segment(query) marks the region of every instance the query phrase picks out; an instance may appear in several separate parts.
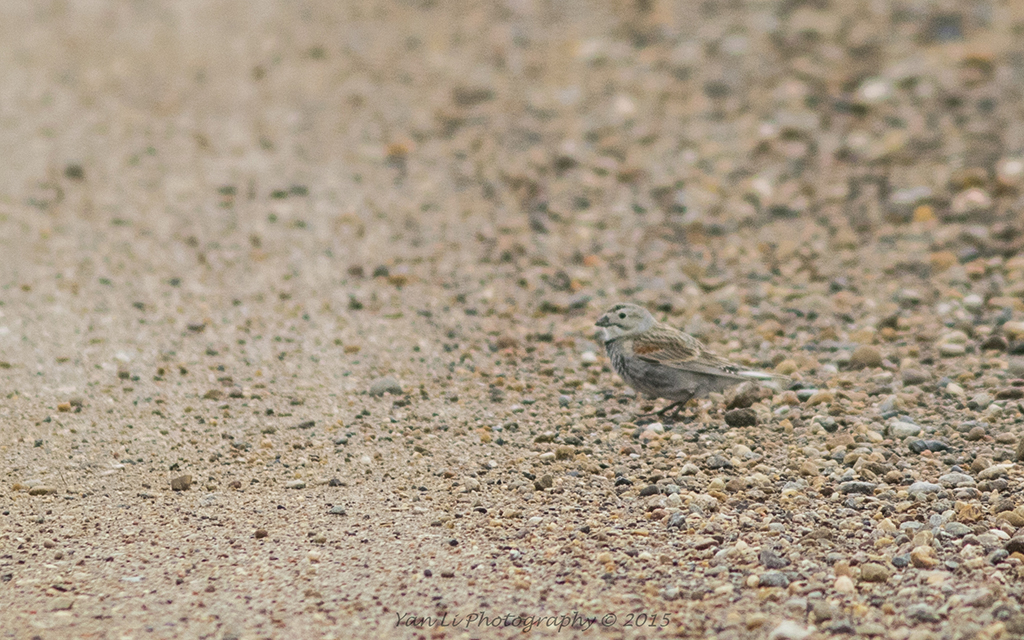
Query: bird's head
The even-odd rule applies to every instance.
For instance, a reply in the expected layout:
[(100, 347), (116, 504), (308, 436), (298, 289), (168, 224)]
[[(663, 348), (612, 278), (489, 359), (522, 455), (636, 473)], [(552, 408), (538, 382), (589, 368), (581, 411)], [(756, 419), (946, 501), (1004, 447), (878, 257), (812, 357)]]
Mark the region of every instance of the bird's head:
[(613, 306), (600, 317), (595, 324), (605, 330), (606, 341), (620, 337), (634, 335), (649, 330), (656, 322), (653, 316), (645, 309), (637, 305), (626, 303), (620, 303)]

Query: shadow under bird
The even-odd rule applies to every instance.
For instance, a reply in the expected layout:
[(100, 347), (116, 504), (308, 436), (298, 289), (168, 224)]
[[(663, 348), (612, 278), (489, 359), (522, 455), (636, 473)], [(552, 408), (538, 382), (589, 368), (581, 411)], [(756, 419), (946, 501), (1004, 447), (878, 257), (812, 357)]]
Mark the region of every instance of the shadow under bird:
[(645, 308), (629, 303), (619, 303), (610, 308), (597, 321), (595, 325), (605, 330), (605, 347), (614, 371), (633, 389), (649, 396), (674, 401), (656, 414), (662, 417), (671, 411), (674, 417), (690, 399), (701, 397), (713, 392), (720, 392), (748, 380), (761, 381), (786, 380), (785, 376), (746, 368), (711, 352), (696, 338), (675, 328), (657, 321)]

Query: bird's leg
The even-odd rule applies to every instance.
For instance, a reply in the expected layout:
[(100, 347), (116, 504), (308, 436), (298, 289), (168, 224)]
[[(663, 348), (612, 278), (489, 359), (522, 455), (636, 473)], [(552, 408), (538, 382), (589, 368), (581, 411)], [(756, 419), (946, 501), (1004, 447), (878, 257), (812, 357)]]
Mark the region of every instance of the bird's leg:
[(678, 401), (669, 405), (657, 412), (657, 415), (663, 417), (669, 415), (670, 411), (672, 416), (675, 416), (682, 409), (686, 402), (687, 401)]
[(685, 406), (693, 396), (693, 394), (689, 394), (686, 398), (675, 402), (667, 406), (658, 412), (657, 415), (661, 417), (665, 417), (674, 421), (685, 407)]
[(647, 412), (635, 415), (635, 419), (650, 418), (654, 416), (670, 420), (674, 420), (685, 407), (685, 406), (693, 396), (693, 393), (683, 399), (672, 403), (660, 410)]

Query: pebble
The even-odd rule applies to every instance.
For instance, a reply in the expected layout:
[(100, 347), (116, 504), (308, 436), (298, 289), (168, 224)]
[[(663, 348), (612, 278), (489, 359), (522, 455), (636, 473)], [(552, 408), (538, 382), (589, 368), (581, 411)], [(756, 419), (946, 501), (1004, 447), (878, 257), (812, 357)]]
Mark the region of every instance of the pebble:
[(768, 635), (768, 640), (803, 640), (813, 634), (812, 630), (798, 623), (791, 620), (784, 620), (775, 627)]
[(861, 567), (860, 580), (867, 582), (885, 583), (889, 578), (889, 572), (882, 564), (868, 562), (862, 565)]
[(192, 483), (192, 476), (188, 474), (185, 474), (171, 479), (170, 484), (172, 491), (183, 491), (188, 490)]
[(709, 457), (706, 462), (707, 468), (714, 470), (733, 467), (732, 463), (727, 459), (722, 456), (716, 454)]
[(984, 439), (987, 435), (987, 431), (985, 427), (979, 425), (971, 428), (964, 437), (966, 441), (976, 441)]
[(922, 545), (914, 548), (910, 554), (910, 560), (913, 565), (918, 568), (929, 569), (933, 568), (938, 565), (939, 561), (936, 556), (934, 547)]
[(989, 406), (994, 401), (994, 397), (988, 393), (982, 392), (972, 397), (967, 403), (968, 408), (979, 410), (983, 410)]
[(925, 451), (934, 452), (939, 452), (949, 450), (949, 445), (943, 442), (935, 440), (919, 440), (912, 440), (907, 443), (908, 449), (915, 454), (919, 454)]
[(403, 390), (400, 384), (394, 377), (388, 376), (374, 380), (369, 387), (369, 395), (375, 397), (382, 396), (387, 393), (398, 395), (403, 395)]
[(921, 622), (938, 622), (940, 618), (933, 607), (924, 603), (916, 603), (910, 605), (906, 608), (905, 615), (909, 619)]
[(853, 581), (850, 576), (840, 575), (836, 579), (833, 585), (833, 589), (837, 592), (847, 594), (855, 592), (855, 586)]
[(790, 581), (784, 572), (778, 571), (767, 571), (759, 576), (759, 586), (764, 587), (779, 587), (784, 588), (789, 586)]
[(789, 560), (780, 556), (777, 552), (769, 548), (763, 548), (760, 552), (758, 557), (761, 564), (769, 569), (782, 569), (790, 564)]
[(975, 480), (970, 476), (960, 472), (952, 472), (940, 476), (938, 480), (941, 485), (949, 488), (958, 487), (975, 486)]
[(964, 344), (954, 343), (940, 343), (938, 346), (938, 351), (941, 356), (946, 357), (956, 357), (964, 355), (966, 352), (966, 347)]
[(969, 338), (965, 332), (958, 330), (954, 330), (943, 335), (940, 339), (940, 343), (957, 344), (966, 344)]
[(1006, 351), (1009, 346), (1008, 340), (1003, 336), (994, 334), (987, 337), (981, 342), (980, 347), (983, 350)]
[(907, 490), (910, 495), (925, 495), (931, 493), (936, 493), (942, 490), (941, 485), (931, 483), (924, 481), (920, 481), (912, 483)]
[(768, 616), (762, 612), (755, 612), (746, 616), (745, 625), (748, 630), (760, 629), (764, 624), (768, 622)]
[(798, 365), (794, 360), (786, 359), (779, 363), (775, 368), (775, 372), (784, 375), (791, 375), (798, 370)]
[(1007, 321), (1002, 326), (1002, 331), (1011, 339), (1016, 339), (1024, 337), (1024, 321)]
[(982, 308), (984, 304), (984, 300), (980, 295), (974, 294), (969, 294), (963, 298), (961, 302), (965, 309), (972, 311), (977, 311)]
[(1024, 398), (1024, 388), (1020, 387), (1009, 387), (998, 391), (995, 396), (996, 399), (1001, 400), (1015, 400)]
[(950, 203), (949, 212), (953, 218), (961, 220), (971, 220), (988, 212), (992, 206), (992, 199), (987, 192), (980, 188), (975, 187), (967, 189), (955, 195)]
[(554, 483), (552, 474), (545, 474), (539, 478), (535, 481), (534, 485), (537, 490), (543, 490), (552, 488)]
[(881, 367), (883, 360), (882, 352), (876, 347), (869, 345), (862, 345), (852, 352), (849, 363), (852, 368), (870, 368)]
[(806, 598), (798, 597), (794, 597), (787, 600), (783, 604), (783, 610), (796, 617), (802, 618), (806, 615), (808, 608), (808, 603)]
[[(744, 409), (760, 401), (771, 397), (771, 391), (765, 387), (753, 381), (749, 381), (741, 384), (726, 392), (726, 409)], [(728, 421), (728, 412), (726, 415)]]
[(1012, 467), (1012, 464), (994, 464), (987, 467), (978, 474), (978, 478), (981, 480), (991, 480), (1006, 475)]
[(886, 636), (886, 627), (880, 623), (874, 622), (867, 622), (856, 626), (854, 631), (857, 635), (870, 637), (879, 636)]
[(996, 163), (996, 179), (1001, 186), (1008, 188), (1019, 188), (1024, 185), (1024, 159), (1016, 157), (1008, 157), (1000, 160)]
[(859, 494), (872, 495), (877, 485), (873, 483), (860, 481), (848, 481), (839, 485), (839, 492), (842, 494)]
[(824, 599), (814, 600), (811, 606), (811, 615), (814, 622), (820, 622), (830, 620), (837, 616), (839, 612), (835, 605)]
[(808, 400), (818, 392), (818, 390), (813, 388), (804, 388), (796, 391), (795, 394), (799, 402), (804, 402)]
[(332, 506), (328, 513), (332, 515), (347, 515), (346, 511), (344, 507), (340, 505)]
[(1004, 549), (1007, 553), (1024, 553), (1024, 535), (1018, 535), (1005, 542)]
[(915, 386), (924, 384), (931, 380), (931, 377), (928, 372), (919, 369), (911, 368), (901, 370), (901, 378), (905, 386)]
[(753, 409), (747, 408), (738, 408), (726, 412), (724, 418), (727, 425), (734, 428), (741, 427), (748, 427), (757, 425), (758, 421), (757, 414)]
[(306, 487), (305, 481), (301, 480), (292, 480), (285, 483), (285, 488), (290, 489), (302, 489)]
[[(823, 390), (815, 392), (807, 398), (806, 403), (809, 406), (815, 406), (821, 404), (828, 404), (834, 402), (834, 392), (827, 390)], [(798, 397), (800, 394), (798, 391)]]
[(989, 554), (986, 558), (990, 564), (995, 565), (1000, 563), (1006, 559), (1009, 555), (1009, 552), (1004, 549), (996, 549)]
[(800, 466), (799, 471), (802, 475), (811, 476), (811, 477), (816, 476), (820, 474), (820, 470), (818, 466), (814, 461), (810, 460), (804, 460)]
[(953, 521), (946, 523), (943, 527), (946, 532), (954, 537), (959, 538), (964, 537), (973, 532), (973, 529), (962, 523)]
[(994, 462), (988, 456), (982, 455), (977, 455), (972, 462), (970, 468), (973, 472), (978, 473), (994, 465)]
[(887, 424), (887, 433), (891, 438), (901, 440), (906, 438), (920, 435), (922, 431), (922, 427), (912, 423), (900, 421), (895, 421)]
[(863, 81), (858, 88), (856, 92), (856, 96), (859, 101), (867, 105), (875, 105), (889, 100), (893, 94), (892, 82), (888, 78), (880, 77), (872, 77)]
[(44, 485), (39, 485), (33, 487), (29, 489), (28, 494), (32, 496), (41, 496), (59, 493), (55, 487)]

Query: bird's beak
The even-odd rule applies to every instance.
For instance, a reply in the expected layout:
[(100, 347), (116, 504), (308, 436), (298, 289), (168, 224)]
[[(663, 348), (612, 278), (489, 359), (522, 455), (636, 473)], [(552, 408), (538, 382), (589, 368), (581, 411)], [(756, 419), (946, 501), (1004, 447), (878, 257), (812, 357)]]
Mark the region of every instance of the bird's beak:
[(608, 315), (604, 315), (599, 318), (595, 324), (595, 326), (602, 327), (607, 327), (611, 325), (611, 324), (607, 316)]

